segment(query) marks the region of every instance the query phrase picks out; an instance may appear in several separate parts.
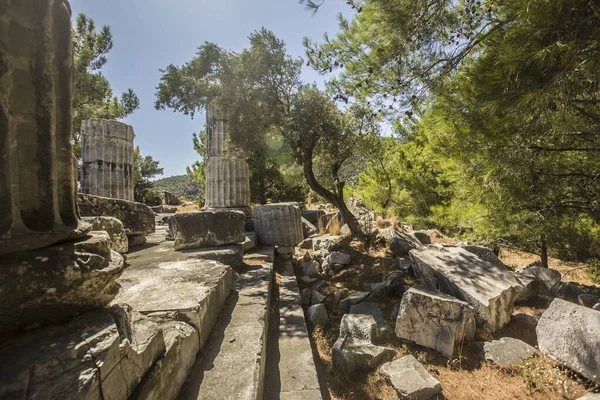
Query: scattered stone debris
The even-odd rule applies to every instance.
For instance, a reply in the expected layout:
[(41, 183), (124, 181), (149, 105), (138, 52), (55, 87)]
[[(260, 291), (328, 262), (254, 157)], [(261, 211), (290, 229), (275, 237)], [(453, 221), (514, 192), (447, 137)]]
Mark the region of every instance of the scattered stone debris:
[(503, 338), (489, 342), (485, 342), (483, 345), (484, 359), (503, 367), (518, 363), (535, 355), (535, 348), (524, 342), (518, 339), (507, 337), (503, 337)]
[(397, 391), (401, 397), (413, 400), (427, 400), (442, 392), (441, 384), (410, 354), (393, 361), (382, 365), (379, 371), (389, 378), (393, 386)]
[(401, 297), (406, 290), (406, 286), (404, 282), (405, 273), (398, 271), (389, 274), (385, 281), (376, 283), (369, 283), (365, 284), (364, 288), (366, 292), (371, 292), (371, 298), (378, 298)]
[(356, 314), (369, 315), (373, 317), (377, 325), (377, 329), (375, 339), (386, 339), (392, 336), (393, 331), (378, 304), (373, 302), (363, 302), (352, 306), (351, 305), (349, 313), (352, 314)]
[(348, 296), (340, 301), (340, 311), (343, 313), (348, 313), (351, 306), (362, 302), (366, 300), (369, 296), (371, 292), (363, 292), (359, 291), (352, 294)]
[(410, 250), (416, 249), (422, 247), (421, 242), (412, 234), (395, 231), (393, 231), (389, 243), (389, 248), (393, 255), (397, 257), (402, 257), (408, 255)]
[(398, 337), (410, 340), (420, 345), (434, 349), (451, 358), (464, 344), (465, 340), (469, 341), (474, 338), (476, 327), (474, 309), (465, 302), (439, 292), (430, 290), (413, 285), (404, 295), (401, 302), (396, 322), (395, 332)]
[(323, 326), (327, 325), (328, 321), (328, 316), (325, 305), (318, 303), (320, 304), (315, 304), (309, 307), (307, 313), (308, 319), (313, 326)]
[(373, 339), (378, 336), (377, 329), (377, 325), (375, 320), (371, 315), (351, 314), (347, 314), (342, 317), (340, 329), (340, 334), (332, 349), (332, 359), (334, 367), (345, 374), (351, 374), (360, 371), (375, 369), (380, 365), (393, 357), (396, 353), (393, 349), (377, 346), (372, 343)]
[(600, 312), (559, 299), (555, 299), (541, 317), (536, 329), (540, 351), (564, 364), (582, 375), (595, 382), (600, 384)]

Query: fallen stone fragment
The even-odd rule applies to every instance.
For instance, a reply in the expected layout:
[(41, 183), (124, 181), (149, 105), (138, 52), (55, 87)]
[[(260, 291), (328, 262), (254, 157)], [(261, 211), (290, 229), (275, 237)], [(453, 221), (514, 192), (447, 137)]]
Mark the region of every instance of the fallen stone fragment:
[(380, 372), (387, 376), (401, 397), (413, 400), (427, 400), (442, 392), (441, 384), (411, 355), (407, 355), (396, 360), (387, 363), (381, 366)]
[(301, 279), (300, 280), (306, 284), (309, 285), (315, 282), (317, 282), (317, 279), (315, 278), (311, 278), (307, 276), (303, 276), (299, 278)]
[(496, 266), (505, 269), (509, 268), (500, 260), (496, 254), (494, 254), (492, 250), (484, 246), (468, 245), (463, 245), (462, 247), (469, 252), (474, 254), (481, 259), (490, 263)]
[(392, 231), (389, 246), (389, 248), (393, 255), (397, 257), (400, 257), (408, 255), (410, 250), (416, 249), (422, 247), (421, 242), (412, 234), (395, 231)]
[(302, 223), (303, 235), (304, 239), (306, 239), (315, 234), (318, 233), (318, 229), (313, 224), (303, 217), (302, 218)]
[(340, 301), (340, 310), (343, 314), (349, 312), (351, 306), (359, 303), (365, 300), (370, 296), (370, 292), (355, 292)]
[(314, 326), (323, 326), (327, 325), (328, 321), (328, 315), (324, 304), (314, 304), (308, 308), (307, 315), (308, 313), (308, 319), (310, 323)]
[(600, 383), (600, 312), (559, 299), (555, 299), (541, 317), (536, 329), (540, 351), (562, 363), (596, 383)]
[(406, 289), (404, 282), (405, 273), (398, 271), (389, 274), (385, 281), (376, 283), (367, 283), (364, 287), (365, 291), (371, 292), (371, 297), (374, 298), (397, 297), (401, 297)]
[(600, 311), (600, 302), (598, 303), (597, 303), (591, 308), (594, 310)]
[(128, 239), (125, 232), (123, 224), (121, 221), (113, 217), (103, 216), (96, 216), (94, 217), (84, 217), (83, 220), (91, 224), (93, 231), (106, 231), (110, 237), (112, 250), (122, 253), (127, 253), (128, 249)]
[(332, 251), (326, 259), (327, 263), (330, 265), (338, 264), (343, 265), (347, 265), (351, 263), (351, 256), (347, 254), (337, 251)]
[(245, 239), (245, 231), (244, 229), (246, 218), (245, 214), (241, 211), (235, 210), (225, 210), (221, 211), (215, 211), (193, 212), (176, 214), (169, 219), (169, 228), (175, 238), (174, 247), (176, 250), (211, 247), (242, 243)]
[(524, 342), (518, 339), (507, 337), (503, 337), (503, 338), (489, 342), (483, 343), (484, 359), (490, 361), (499, 366), (507, 366), (518, 363), (535, 355), (535, 348)]
[(586, 293), (584, 294), (580, 294), (578, 297), (578, 303), (583, 306), (585, 307), (592, 308), (600, 299), (596, 296), (592, 294), (588, 294)]
[(311, 237), (304, 239), (298, 246), (299, 248), (304, 249), (312, 249), (313, 247), (313, 242), (314, 238), (309, 238)]
[(302, 264), (303, 275), (310, 278), (317, 278), (319, 275), (319, 263), (315, 261), (309, 260), (311, 261), (304, 261)]
[(528, 299), (540, 295), (550, 295), (551, 290), (561, 279), (561, 275), (559, 271), (549, 268), (538, 266), (528, 266), (515, 272), (516, 276), (525, 288), (519, 297), (521, 299)]
[(323, 222), (323, 218), (325, 215), (325, 211), (321, 210), (303, 210), (302, 213), (302, 217), (304, 218), (312, 224), (319, 230), (324, 229), (325, 226)]
[(522, 285), (512, 272), (496, 266), (482, 260), (473, 254), (459, 247), (453, 247), (441, 248), (432, 245), (410, 251), (410, 256), (415, 272), (424, 286), (433, 289), (438, 289), (443, 292), (466, 302), (476, 310), (477, 327), (491, 334), (501, 328), (509, 322), (514, 308), (514, 302), (523, 289)]
[(125, 232), (128, 236), (140, 235), (144, 235), (155, 232), (155, 214), (147, 205), (140, 203), (125, 200), (109, 198), (79, 193), (78, 196), (78, 206), (82, 216), (110, 216), (119, 219), (123, 224)]
[(314, 304), (318, 304), (323, 302), (326, 298), (326, 296), (321, 294), (317, 291), (316, 290), (312, 290), (311, 293), (311, 298), (310, 303), (314, 305)]
[(350, 374), (360, 371), (374, 369), (394, 356), (396, 352), (392, 349), (374, 345), (372, 341), (378, 334), (377, 329), (377, 325), (373, 317), (369, 315), (347, 314), (341, 319), (340, 334), (332, 349), (332, 359), (334, 367), (343, 373)]
[(324, 250), (328, 252), (334, 251), (339, 248), (339, 244), (342, 238), (342, 237), (335, 235), (325, 235), (313, 238), (313, 250), (316, 251)]
[(150, 207), (152, 211), (158, 214), (162, 214), (164, 213), (169, 214), (173, 214), (177, 212), (177, 207), (175, 206), (163, 205), (159, 205), (157, 206), (152, 206)]
[(417, 286), (412, 286), (404, 295), (401, 302), (396, 324), (395, 332), (398, 337), (409, 340), (426, 347), (434, 349), (449, 357), (454, 356), (466, 341), (473, 340), (476, 328), (474, 309), (465, 302), (439, 292), (430, 290)]
[(427, 245), (432, 243), (432, 240), (430, 235), (428, 231), (416, 231), (412, 233), (423, 245)]

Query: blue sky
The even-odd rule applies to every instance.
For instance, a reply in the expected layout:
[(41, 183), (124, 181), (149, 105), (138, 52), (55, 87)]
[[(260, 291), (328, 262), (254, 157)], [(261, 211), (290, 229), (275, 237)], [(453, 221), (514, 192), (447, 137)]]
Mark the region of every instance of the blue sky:
[[(289, 54), (293, 56), (304, 56), (304, 50), (301, 43), (304, 36), (320, 40), (324, 32), (331, 34), (337, 32), (337, 13), (342, 12), (347, 16), (351, 16), (351, 11), (344, 0), (327, 0), (316, 15), (306, 10), (295, 0), (70, 0), (73, 16), (83, 12), (94, 19), (98, 29), (103, 25), (109, 25), (113, 34), (114, 46), (102, 71), (112, 84), (115, 94), (119, 94), (131, 86), (140, 98), (141, 108), (123, 121), (133, 126), (136, 135), (135, 144), (140, 146), (142, 154), (153, 156), (164, 169), (163, 177), (184, 174), (186, 166), (190, 165), (199, 158), (192, 146), (192, 133), (200, 131), (205, 123), (204, 113), (197, 114), (193, 120), (188, 116), (170, 111), (159, 111), (154, 109), (154, 92), (161, 76), (159, 69), (171, 64), (179, 65), (194, 57), (197, 46), (206, 41), (214, 42), (225, 48), (239, 51), (248, 45), (247, 37), (252, 32), (264, 26), (286, 42)], [(324, 78), (308, 67), (303, 68), (303, 81), (322, 83)]]

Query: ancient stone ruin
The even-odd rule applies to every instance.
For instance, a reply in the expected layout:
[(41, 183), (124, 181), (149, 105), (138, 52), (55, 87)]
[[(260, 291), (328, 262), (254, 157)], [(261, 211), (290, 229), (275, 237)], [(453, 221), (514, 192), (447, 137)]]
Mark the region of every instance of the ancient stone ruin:
[(1, 339), (51, 323), (63, 322), (76, 314), (104, 306), (114, 298), (118, 290), (115, 280), (124, 267), (123, 257), (111, 250), (109, 237), (104, 232), (88, 234), (91, 227), (79, 218), (76, 205), (75, 165), (70, 141), (72, 110), (72, 74), (73, 62), (69, 4), (65, 1), (36, 1), (30, 0), (2, 9), (0, 24), (3, 35), (0, 50), (0, 110), (0, 125), (3, 131), (0, 146), (3, 163), (0, 174), (0, 195), (3, 200), (0, 209), (0, 252), (2, 259), (0, 270), (0, 291)]
[(218, 209), (223, 208), (238, 208), (249, 214), (250, 197), (250, 186), (249, 182), (250, 174), (249, 167), (242, 150), (234, 147), (228, 135), (227, 121), (222, 113), (214, 102), (207, 106), (206, 114), (207, 122), (206, 183), (206, 208)]
[(132, 127), (118, 121), (98, 119), (82, 121), (81, 132), (81, 156), (82, 160), (81, 177), (81, 189), (82, 193), (130, 201), (134, 201), (133, 166), (133, 143), (135, 135)]

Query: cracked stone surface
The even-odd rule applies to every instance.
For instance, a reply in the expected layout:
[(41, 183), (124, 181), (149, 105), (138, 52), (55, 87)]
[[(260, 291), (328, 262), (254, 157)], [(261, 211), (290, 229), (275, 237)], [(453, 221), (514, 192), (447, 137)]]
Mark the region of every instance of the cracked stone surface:
[(146, 373), (165, 349), (163, 335), (157, 324), (127, 307), (113, 307), (87, 313), (65, 325), (38, 330), (34, 333), (21, 337), (19, 341), (0, 350), (0, 373), (3, 383), (0, 387), (0, 398), (79, 399), (125, 399), (130, 395)]
[(410, 251), (409, 255), (413, 263), (413, 268), (423, 286), (443, 292), (466, 302), (474, 308), (477, 321), (477, 328), (489, 333), (495, 332), (507, 324), (510, 320), (514, 306), (514, 302), (523, 290), (523, 286), (513, 273), (483, 260), (466, 250), (456, 247), (439, 248), (435, 244)]
[(410, 340), (420, 345), (434, 349), (451, 358), (461, 346), (465, 339), (470, 340), (474, 338), (476, 328), (474, 309), (465, 302), (439, 292), (413, 285), (403, 296), (396, 322), (396, 335), (401, 338)]

